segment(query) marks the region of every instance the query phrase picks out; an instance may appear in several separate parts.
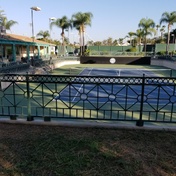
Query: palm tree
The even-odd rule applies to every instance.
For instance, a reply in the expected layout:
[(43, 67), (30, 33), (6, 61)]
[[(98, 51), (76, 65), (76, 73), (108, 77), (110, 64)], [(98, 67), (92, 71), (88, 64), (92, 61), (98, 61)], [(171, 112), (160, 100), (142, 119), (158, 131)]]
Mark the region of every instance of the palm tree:
[(63, 46), (62, 49), (62, 53), (64, 56), (65, 52), (65, 30), (69, 28), (69, 27), (72, 28), (71, 20), (70, 20), (65, 16), (61, 17), (63, 18), (59, 18), (54, 21), (53, 20), (50, 24), (50, 28), (52, 28), (54, 26), (61, 28), (62, 45)]
[(170, 13), (168, 12), (164, 12), (162, 15), (161, 19), (160, 20), (160, 24), (165, 23), (169, 24), (168, 25), (167, 27), (168, 31), (167, 44), (166, 49), (166, 53), (167, 55), (169, 51), (169, 47), (170, 35), (170, 29), (173, 24), (176, 23), (176, 11), (174, 11)]
[(112, 44), (113, 46), (117, 46), (118, 44), (118, 43), (117, 39), (115, 39)]
[(4, 17), (5, 17), (4, 10), (0, 10), (0, 24), (2, 22)]
[(121, 47), (123, 44), (123, 42), (124, 38), (119, 38), (118, 40)]
[(139, 47), (139, 52), (141, 52), (141, 43), (142, 39), (144, 36), (144, 30), (138, 29), (135, 31), (137, 32), (132, 34), (137, 37), (137, 39)]
[(19, 23), (13, 20), (10, 20), (8, 21), (7, 17), (1, 17), (1, 20), (0, 25), (5, 27), (6, 30), (10, 30), (12, 26), (15, 26), (13, 25), (17, 24)]
[(83, 54), (85, 49), (84, 45), (85, 47), (84, 35), (85, 31), (85, 27), (88, 25), (91, 26), (91, 20), (93, 16), (94, 15), (90, 12), (82, 13), (83, 12), (79, 12), (77, 13), (72, 15), (72, 17), (73, 27), (74, 27), (78, 30), (79, 30), (80, 39), (80, 43), (81, 47), (80, 53), (82, 56), (82, 52)]
[(131, 46), (132, 35), (133, 37), (134, 32), (128, 32), (128, 35), (125, 37), (130, 38), (130, 44)]
[(41, 31), (43, 30), (39, 31), (39, 34), (38, 32), (37, 36), (41, 36), (44, 41), (46, 41), (47, 38), (50, 37), (49, 31), (48, 30), (46, 31)]
[(161, 41), (163, 38), (163, 34), (165, 31), (165, 26), (164, 24), (160, 30), (161, 34)]
[(112, 46), (113, 39), (110, 37), (107, 39), (107, 44), (108, 46)]
[(156, 24), (157, 36), (158, 38), (158, 30), (160, 27), (159, 23), (157, 26)]
[(143, 33), (144, 31), (145, 43), (145, 49), (144, 49), (146, 53), (146, 47), (147, 39), (147, 35), (152, 35), (152, 33), (156, 33), (156, 30), (154, 29), (155, 25), (154, 21), (152, 19), (142, 18), (139, 23), (138, 25), (141, 29), (142, 27)]

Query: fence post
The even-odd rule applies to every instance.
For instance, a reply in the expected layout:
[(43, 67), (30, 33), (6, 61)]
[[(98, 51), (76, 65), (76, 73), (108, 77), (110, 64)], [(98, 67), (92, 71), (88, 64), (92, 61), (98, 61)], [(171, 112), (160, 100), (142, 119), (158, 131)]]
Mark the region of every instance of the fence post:
[(136, 126), (143, 126), (144, 124), (142, 117), (143, 113), (144, 98), (144, 92), (145, 78), (145, 74), (143, 74), (142, 81), (141, 93), (141, 97), (140, 110), (140, 115), (139, 119), (136, 123)]
[(170, 73), (170, 77), (174, 76), (173, 75), (173, 72), (171, 68)]
[(26, 82), (27, 96), (27, 121), (33, 121), (33, 117), (31, 115), (31, 107), (30, 94), (29, 80), (29, 76), (27, 71), (26, 78)]
[(15, 86), (15, 82), (13, 81), (12, 80), (13, 86), (12, 85), (13, 89), (12, 92), (13, 90), (13, 102), (14, 106), (13, 104), (14, 108), (14, 115), (10, 115), (10, 120), (16, 120), (18, 116), (16, 114), (16, 107), (17, 109), (16, 100), (15, 88), (14, 84)]

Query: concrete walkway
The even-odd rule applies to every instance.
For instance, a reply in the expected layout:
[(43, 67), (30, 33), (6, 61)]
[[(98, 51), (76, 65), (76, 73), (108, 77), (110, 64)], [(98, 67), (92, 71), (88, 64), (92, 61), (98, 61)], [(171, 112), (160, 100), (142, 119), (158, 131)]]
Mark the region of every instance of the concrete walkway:
[(40, 120), (28, 121), (24, 119), (12, 120), (5, 118), (1, 118), (0, 121), (0, 123), (18, 124), (35, 125), (57, 126), (73, 127), (86, 128), (102, 128), (121, 129), (125, 129), (144, 130), (157, 130), (172, 131), (176, 131), (176, 124), (160, 123), (145, 123), (143, 127), (136, 126), (136, 123), (134, 122), (122, 121), (124, 122), (118, 121), (114, 122), (110, 121), (92, 120), (69, 120), (70, 119), (66, 120), (62, 119), (54, 120), (47, 122), (42, 119)]

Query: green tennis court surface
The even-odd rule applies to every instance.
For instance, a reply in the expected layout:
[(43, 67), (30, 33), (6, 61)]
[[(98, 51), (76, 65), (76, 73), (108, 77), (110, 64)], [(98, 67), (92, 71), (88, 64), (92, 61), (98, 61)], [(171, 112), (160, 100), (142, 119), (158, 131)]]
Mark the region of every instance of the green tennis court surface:
[[(59, 82), (48, 82), (49, 76), (45, 78), (46, 82), (40, 82), (30, 83), (30, 99), (27, 100), (26, 88), (26, 84), (18, 83), (14, 85), (15, 89), (11, 86), (6, 90), (4, 91), (2, 103), (3, 104), (2, 111), (7, 114), (9, 112), (13, 114), (22, 115), (26, 116), (29, 110), (28, 105), (30, 100), (30, 112), (32, 116), (40, 117), (47, 116), (53, 118), (69, 118), (106, 119), (104, 120), (110, 119), (119, 120), (117, 119), (128, 120), (139, 119), (141, 105), (140, 102), (144, 101), (143, 118), (149, 119), (154, 121), (157, 120), (165, 120), (169, 121), (172, 115), (172, 120), (176, 120), (176, 114), (173, 109), (176, 104), (175, 82), (168, 85), (160, 84), (158, 87), (158, 83), (148, 81), (145, 86), (144, 97), (141, 96), (141, 85), (130, 85), (128, 81), (134, 81), (139, 73), (141, 77), (145, 74), (146, 78), (148, 76), (152, 79), (153, 76), (158, 78), (164, 74), (166, 78), (170, 74), (170, 70), (162, 67), (137, 66), (139, 67), (129, 66), (102, 65), (88, 65), (84, 65), (64, 66), (53, 71), (53, 76), (52, 80), (58, 78)], [(100, 78), (95, 80), (93, 84), (88, 83), (91, 79), (92, 76)], [(101, 80), (101, 77), (105, 77), (107, 78)], [(130, 77), (135, 79), (125, 79)], [(106, 79), (111, 81), (106, 83)], [(63, 76), (67, 74), (67, 78)], [(64, 82), (60, 82), (60, 80), (64, 80)]]

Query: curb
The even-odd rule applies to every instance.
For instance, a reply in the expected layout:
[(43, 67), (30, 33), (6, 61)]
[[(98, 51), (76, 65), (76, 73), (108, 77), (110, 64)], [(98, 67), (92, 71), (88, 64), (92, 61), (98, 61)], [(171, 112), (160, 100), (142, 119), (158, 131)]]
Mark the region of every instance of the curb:
[(152, 130), (157, 131), (155, 130), (162, 131), (176, 131), (176, 125), (175, 127), (171, 126), (167, 126), (161, 125), (163, 126), (150, 125), (146, 125), (142, 127), (137, 126), (133, 123), (129, 124), (125, 123), (117, 122), (117, 124), (116, 124), (112, 122), (108, 122), (90, 121), (84, 121), (78, 120), (80, 121), (74, 120), (65, 120), (53, 121), (47, 122), (39, 120), (30, 121), (22, 120), (12, 120), (2, 119), (1, 118), (0, 123), (13, 124), (17, 124), (32, 125), (49, 126), (53, 126), (70, 127), (89, 128), (96, 128), (115, 129), (121, 129), (140, 130)]

